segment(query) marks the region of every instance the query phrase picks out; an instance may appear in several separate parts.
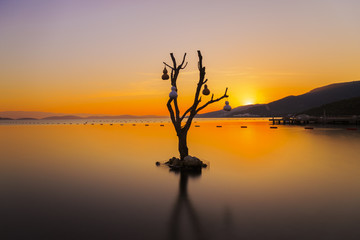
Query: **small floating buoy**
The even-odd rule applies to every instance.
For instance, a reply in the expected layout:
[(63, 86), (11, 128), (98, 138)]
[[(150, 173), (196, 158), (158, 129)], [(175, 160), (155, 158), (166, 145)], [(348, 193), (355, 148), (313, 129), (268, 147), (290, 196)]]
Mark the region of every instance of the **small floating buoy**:
[(241, 126), (241, 128), (247, 128), (247, 126)]
[(279, 127), (271, 126), (270, 129), (277, 129)]
[(113, 124), (110, 124), (111, 127)]
[(220, 125), (215, 126), (218, 128), (219, 128), (223, 127)]
[(157, 161), (156, 164), (156, 166), (160, 166), (160, 162)]
[(164, 127), (163, 123), (162, 125), (161, 123), (160, 127)]

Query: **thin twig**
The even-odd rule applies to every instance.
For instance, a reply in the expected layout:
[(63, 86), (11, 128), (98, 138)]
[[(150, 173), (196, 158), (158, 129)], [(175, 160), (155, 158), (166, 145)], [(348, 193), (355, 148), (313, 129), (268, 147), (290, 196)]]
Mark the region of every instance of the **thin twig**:
[(181, 67), (181, 69), (185, 69), (188, 63), (187, 61), (184, 66), (185, 67)]
[(186, 56), (186, 53), (184, 53), (183, 59), (181, 64), (178, 66), (182, 66), (184, 64)]
[(165, 65), (171, 69), (173, 69), (173, 67), (172, 67), (165, 62), (163, 62)]

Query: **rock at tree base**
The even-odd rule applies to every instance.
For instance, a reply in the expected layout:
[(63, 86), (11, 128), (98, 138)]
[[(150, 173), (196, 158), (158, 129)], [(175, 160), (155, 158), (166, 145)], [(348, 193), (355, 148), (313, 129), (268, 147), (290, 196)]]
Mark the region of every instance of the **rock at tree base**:
[(186, 156), (183, 161), (178, 158), (174, 157), (170, 159), (169, 160), (169, 161), (164, 164), (168, 165), (170, 168), (177, 169), (189, 169), (187, 170), (195, 169), (199, 169), (206, 168), (207, 166), (207, 164), (203, 163), (201, 160), (196, 157), (190, 156)]

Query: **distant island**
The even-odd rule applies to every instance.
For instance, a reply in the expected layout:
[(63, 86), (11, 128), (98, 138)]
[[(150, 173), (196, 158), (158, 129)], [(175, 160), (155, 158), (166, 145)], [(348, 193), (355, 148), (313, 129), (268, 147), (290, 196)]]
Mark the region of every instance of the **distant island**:
[[(81, 116), (74, 115), (58, 114), (54, 116), (50, 116), (37, 118), (31, 117), (23, 117), (19, 118), (13, 117), (6, 117), (9, 116), (16, 116), (17, 112), (8, 111), (6, 112), (0, 112), (0, 120), (59, 120), (80, 119), (134, 119), (155, 118), (166, 118), (166, 116), (150, 115), (144, 115), (140, 116), (134, 115), (94, 115), (79, 117)], [(30, 111), (25, 113), (25, 111), (21, 114), (30, 116), (34, 113)], [(52, 113), (41, 112), (41, 114), (45, 115), (49, 115)], [(37, 114), (40, 112), (36, 112)]]

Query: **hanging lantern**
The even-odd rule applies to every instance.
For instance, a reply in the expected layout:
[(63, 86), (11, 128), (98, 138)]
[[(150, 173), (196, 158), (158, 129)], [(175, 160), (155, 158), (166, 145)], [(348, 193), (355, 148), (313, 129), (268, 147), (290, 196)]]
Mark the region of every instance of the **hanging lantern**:
[(223, 109), (225, 111), (231, 111), (231, 106), (230, 106), (228, 101), (225, 101), (225, 105)]
[(178, 96), (177, 92), (176, 91), (176, 87), (172, 86), (171, 89), (172, 90), (169, 95), (170, 98), (173, 99), (177, 98)]
[(162, 78), (164, 80), (168, 80), (169, 79), (169, 75), (167, 74), (168, 72), (165, 66), (164, 68)]
[(203, 92), (202, 90), (203, 95), (209, 95), (210, 94), (210, 90), (208, 88), (206, 84), (204, 86)]

